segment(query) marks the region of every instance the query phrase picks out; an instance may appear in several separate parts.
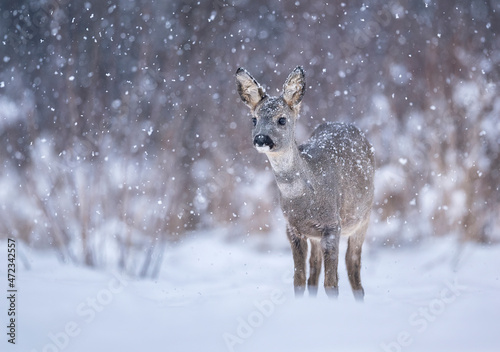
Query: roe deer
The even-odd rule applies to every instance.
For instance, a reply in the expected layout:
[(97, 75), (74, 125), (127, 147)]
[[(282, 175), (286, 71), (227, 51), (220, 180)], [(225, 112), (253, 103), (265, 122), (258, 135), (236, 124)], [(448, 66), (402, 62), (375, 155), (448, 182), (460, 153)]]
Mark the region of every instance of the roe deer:
[(364, 294), (360, 276), (362, 245), (369, 222), (374, 190), (374, 162), (373, 149), (361, 131), (351, 124), (335, 123), (325, 123), (317, 127), (308, 141), (298, 147), (294, 134), (295, 126), (306, 87), (304, 69), (298, 65), (290, 74), (284, 84), (281, 96), (277, 97), (268, 96), (256, 80), (244, 68), (239, 68), (236, 73), (238, 91), (243, 102), (251, 109), (253, 125), (252, 135), (254, 147), (259, 151), (266, 154), (273, 169), (279, 190), (281, 207), (287, 222), (287, 235), (291, 245), (294, 264), (294, 290), (296, 296), (302, 296), (305, 290), (306, 278), (307, 238), (311, 242), (310, 274), (307, 284), (310, 295), (316, 295), (321, 265), (324, 258), (325, 276), (324, 285), (327, 296), (338, 297), (338, 277), (337, 273), (340, 235), (349, 237), (346, 258), (348, 275), (354, 296), (358, 300), (363, 300)]

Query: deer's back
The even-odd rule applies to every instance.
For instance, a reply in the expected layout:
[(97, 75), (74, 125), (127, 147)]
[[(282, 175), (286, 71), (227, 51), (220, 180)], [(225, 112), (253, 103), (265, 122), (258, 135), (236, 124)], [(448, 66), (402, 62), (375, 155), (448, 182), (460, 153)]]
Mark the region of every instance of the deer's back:
[(373, 180), (375, 167), (374, 163), (373, 148), (360, 130), (353, 125), (341, 123), (326, 123), (317, 127), (308, 141), (299, 147), (304, 160), (308, 163), (314, 175), (316, 192), (327, 198), (337, 199), (340, 204), (339, 215), (342, 221), (343, 229), (357, 223), (368, 216), (373, 202)]

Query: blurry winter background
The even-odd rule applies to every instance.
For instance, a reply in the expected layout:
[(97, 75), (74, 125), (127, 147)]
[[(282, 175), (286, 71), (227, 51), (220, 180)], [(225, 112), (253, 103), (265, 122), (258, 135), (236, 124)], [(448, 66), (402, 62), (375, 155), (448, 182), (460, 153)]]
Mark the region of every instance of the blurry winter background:
[[(175, 245), (191, 237), (216, 239), (242, 244), (253, 240), (262, 249), (284, 248), (284, 262), (291, 267), (273, 176), (265, 157), (252, 149), (250, 135), (251, 121), (236, 92), (234, 74), (238, 66), (245, 66), (271, 95), (277, 94), (292, 67), (304, 65), (308, 84), (296, 135), (301, 143), (320, 121), (353, 122), (364, 131), (376, 149), (376, 198), (366, 245), (372, 253), (396, 248), (415, 251), (442, 236), (454, 243), (475, 243), (493, 249), (500, 238), (500, 4), (498, 0), (445, 1), (424, 0), (306, 1), (217, 0), (213, 1), (85, 0), (2, 0), (0, 7), (0, 238), (14, 237), (25, 253), (48, 253), (64, 263), (119, 271), (128, 276), (158, 278), (166, 265), (181, 265), (164, 259), (179, 249)], [(25, 254), (25, 267), (31, 266)]]
[(166, 241), (176, 240), (192, 230), (224, 228), (229, 236), (269, 236), (279, 224), (274, 178), (264, 157), (251, 149), (249, 116), (235, 91), (234, 72), (238, 66), (244, 66), (275, 95), (292, 67), (304, 65), (309, 83), (296, 137), (302, 142), (322, 120), (353, 122), (364, 130), (375, 147), (378, 167), (375, 205), (368, 239), (380, 244), (409, 244), (427, 237), (453, 234), (457, 239), (488, 243), (500, 237), (500, 167), (500, 3), (496, 1), (339, 1), (325, 2), (207, 1), (189, 4), (183, 1), (2, 1), (1, 13), (0, 113), (2, 236), (12, 235), (32, 247), (56, 249), (61, 259), (96, 266), (117, 264), (129, 270), (148, 272), (153, 268), (136, 266), (135, 255), (159, 257)]

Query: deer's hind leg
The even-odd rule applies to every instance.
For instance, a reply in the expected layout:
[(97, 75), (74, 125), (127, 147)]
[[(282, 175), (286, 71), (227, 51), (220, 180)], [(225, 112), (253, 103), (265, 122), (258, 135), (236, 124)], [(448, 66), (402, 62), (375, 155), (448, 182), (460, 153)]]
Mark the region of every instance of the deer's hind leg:
[(321, 270), (322, 260), (322, 256), (321, 247), (319, 241), (311, 239), (311, 253), (309, 262), (310, 266), (310, 272), (308, 281), (307, 283), (310, 296), (316, 296), (318, 289), (318, 283), (319, 277)]
[(361, 269), (361, 257), (362, 247), (367, 229), (368, 225), (368, 220), (365, 225), (364, 225), (354, 234), (349, 237), (348, 242), (348, 246), (346, 254), (346, 265), (349, 279), (353, 294), (356, 300), (363, 301), (364, 297), (364, 290), (361, 283), (360, 271)]

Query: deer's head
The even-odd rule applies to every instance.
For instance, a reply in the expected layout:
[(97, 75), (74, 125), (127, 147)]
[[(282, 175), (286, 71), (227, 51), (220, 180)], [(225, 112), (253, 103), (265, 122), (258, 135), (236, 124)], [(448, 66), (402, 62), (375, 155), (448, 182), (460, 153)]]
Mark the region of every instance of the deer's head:
[(242, 100), (251, 109), (253, 128), (252, 133), (253, 143), (255, 147), (259, 152), (270, 153), (277, 153), (285, 150), (291, 147), (295, 141), (294, 134), (295, 124), (300, 108), (300, 104), (305, 91), (305, 74), (303, 68), (298, 66), (290, 73), (283, 86), (283, 90), (281, 95), (277, 97), (268, 96), (258, 82), (244, 68), (239, 68), (236, 73), (236, 77), (238, 86), (238, 91)]

